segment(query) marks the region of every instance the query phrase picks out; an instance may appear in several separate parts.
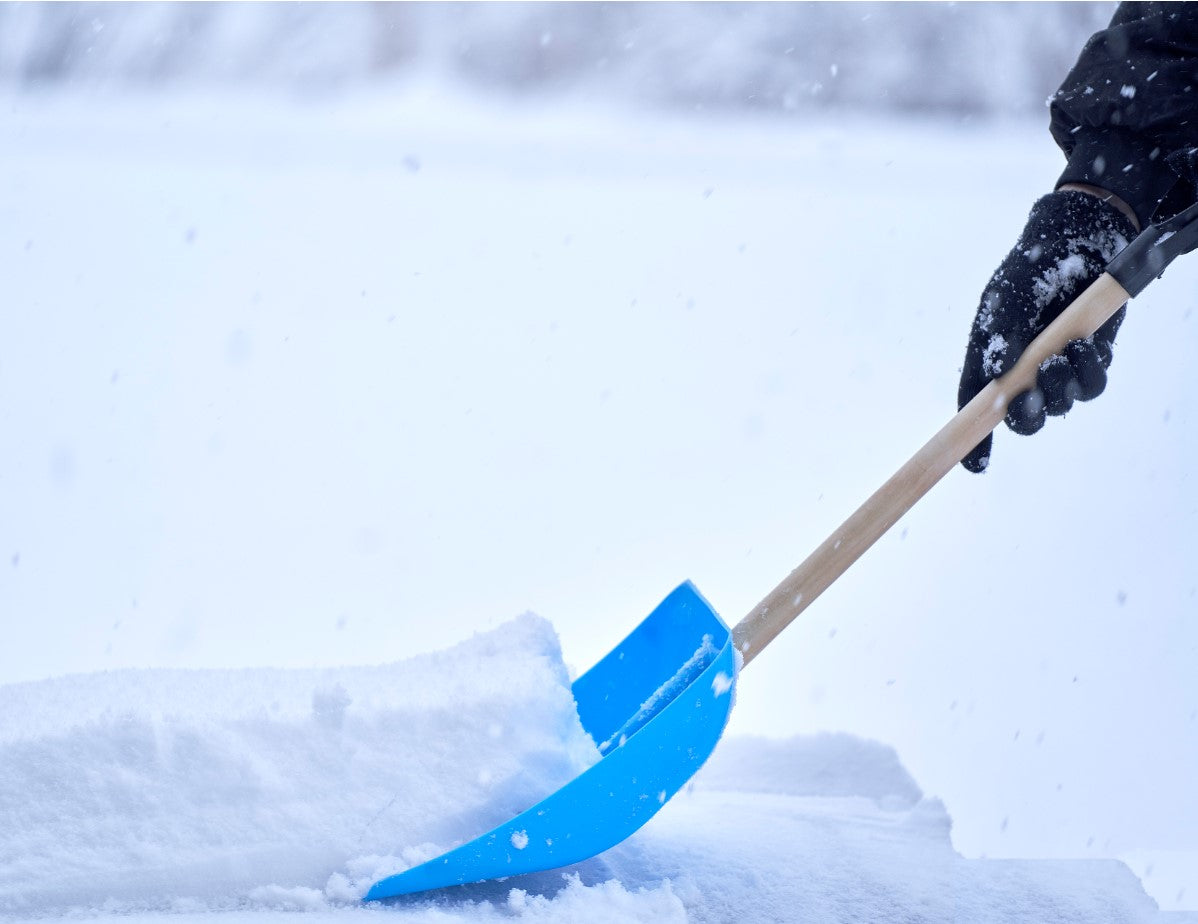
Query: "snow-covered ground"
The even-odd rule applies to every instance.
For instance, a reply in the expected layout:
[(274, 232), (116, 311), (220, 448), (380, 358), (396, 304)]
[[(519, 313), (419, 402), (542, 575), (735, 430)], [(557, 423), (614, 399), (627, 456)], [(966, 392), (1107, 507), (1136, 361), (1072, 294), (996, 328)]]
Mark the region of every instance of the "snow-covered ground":
[[(438, 854), (516, 814), (575, 775), (598, 756), (578, 723), (553, 629), (543, 620), (527, 616), (440, 653), (367, 669), (122, 670), (0, 687), (0, 916), (43, 921), (62, 917), (257, 921), (274, 912), (324, 912), (337, 921), (360, 911), (360, 896), (373, 880)], [(926, 798), (889, 747), (848, 736), (826, 735), (780, 740), (728, 738), (692, 784), (642, 832), (597, 858), (567, 869), (410, 897), (389, 905), (385, 913), (402, 920), (707, 921), (1167, 921), (1127, 867), (1114, 861), (965, 860), (951, 848), (949, 817), (940, 801)]]
[[(681, 579), (691, 577), (731, 623), (746, 611), (951, 414), (966, 332), (981, 287), (1060, 164), (1042, 126), (903, 122), (667, 119), (558, 107), (524, 110), (407, 86), (336, 101), (273, 97), (7, 98), (0, 128), (0, 678), (4, 715), (4, 761), (2, 815), (43, 819), (43, 836), (7, 824), (0, 854), (0, 895), (33, 890), (40, 916), (63, 914), (65, 892), (43, 891), (30, 838), (65, 851), (64, 790), (30, 790), (44, 761), (112, 783), (95, 760), (142, 740), (151, 758), (167, 753), (152, 720), (120, 721), (148, 706), (111, 694), (129, 675), (26, 683), (94, 670), (381, 665), (448, 648), (488, 628), (517, 662), (544, 650), (507, 620), (530, 609), (553, 623), (569, 672), (586, 669)], [(417, 920), (797, 919), (858, 920), (899, 906), (928, 919), (1131, 920), (1198, 906), (1198, 579), (1198, 494), (1186, 468), (1196, 442), (1192, 310), (1198, 267), (1184, 259), (1136, 303), (1120, 337), (1108, 394), (1029, 441), (1001, 433), (986, 477), (955, 472), (744, 673), (727, 739), (701, 780), (632, 841), (582, 869), (571, 885), (553, 877), (478, 889), (440, 906), (356, 911), (317, 891), (355, 855), (233, 882), (223, 872), (163, 874), (131, 900), (177, 921), (223, 913), (259, 922), (296, 904), (336, 917), (404, 913)], [(340, 712), (382, 722), (393, 706), (306, 676), (295, 684), (257, 669), (253, 684), (291, 689), (278, 717), (268, 711), (282, 693), (254, 693), (263, 735), (311, 761), (339, 754), (318, 744)], [(458, 726), (417, 702), (413, 722), (435, 729), (424, 786), (474, 755), (498, 705), (468, 707)], [(181, 720), (192, 741), (252, 757), (255, 746), (216, 673), (190, 677), (210, 717)], [(137, 827), (120, 787), (102, 787), (105, 843), (137, 841), (156, 854), (183, 843), (176, 827)], [(795, 791), (813, 760), (844, 768), (862, 762), (903, 787), (904, 802), (844, 785)], [(165, 776), (156, 810), (217, 824)], [(471, 821), (507, 805), (469, 800), (451, 777), (446, 794)], [(110, 874), (80, 900), (99, 914)], [(337, 795), (366, 813), (369, 787)], [(324, 826), (332, 804), (315, 799), (308, 820)], [(227, 767), (212, 783), (235, 791), (239, 770)], [(435, 701), (447, 680), (421, 681)]]

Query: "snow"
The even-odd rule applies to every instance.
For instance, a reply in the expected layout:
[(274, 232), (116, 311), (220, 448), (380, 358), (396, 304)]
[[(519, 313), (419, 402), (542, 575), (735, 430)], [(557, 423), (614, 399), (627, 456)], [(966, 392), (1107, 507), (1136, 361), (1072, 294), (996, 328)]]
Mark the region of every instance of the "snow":
[(1076, 282), (1087, 274), (1085, 258), (1080, 254), (1074, 253), (1058, 261), (1053, 265), (1045, 268), (1043, 273), (1035, 282), (1033, 288), (1036, 298), (1037, 307), (1042, 308), (1055, 299), (1061, 291), (1070, 292), (1076, 287)]
[(0, 686), (0, 914), (61, 911), (72, 907), (167, 908), (184, 899), (221, 907), (244, 896), (254, 904), (304, 906), (325, 904), (325, 890), (358, 898), (373, 880), (439, 852), (505, 819), (574, 777), (599, 756), (578, 722), (556, 638), (549, 624), (529, 616), (443, 652), (385, 666), (341, 669), (208, 671), (127, 670)]
[[(359, 898), (374, 877), (420, 862), (518, 812), (571, 778), (595, 752), (575, 718), (555, 635), (546, 623), (527, 616), (445, 651), (383, 666), (316, 670), (117, 671), (0, 687), (0, 823), (0, 918), (43, 920), (117, 914), (123, 920), (262, 921), (269, 911), (327, 913), (340, 922), (363, 915)], [(949, 817), (940, 801), (926, 798), (891, 748), (846, 734), (786, 739), (730, 738), (685, 792), (642, 832), (598, 858), (569, 869), (406, 898), (386, 912), (403, 920), (725, 920), (730, 908), (753, 920), (799, 913), (812, 920), (871, 920), (918, 915), (924, 920), (1156, 921), (1161, 915), (1129, 868), (1112, 861), (967, 861), (951, 850)], [(514, 850), (528, 847), (527, 831), (510, 836)], [(498, 783), (479, 786), (479, 767)]]
[[(161, 922), (312, 920), (654, 920), (859, 919), (887, 907), (934, 920), (1151, 920), (1198, 903), (1198, 760), (1194, 556), (1198, 505), (1187, 461), (1195, 455), (1191, 309), (1196, 264), (1181, 260), (1129, 310), (1104, 396), (1028, 441), (1000, 433), (986, 477), (953, 474), (763, 653), (739, 681), (729, 734), (700, 778), (629, 843), (578, 869), (375, 910), (349, 903), (375, 852), (413, 864), (507, 809), (539, 773), (546, 786), (577, 764), (561, 692), (680, 580), (691, 576), (730, 622), (749, 609), (952, 413), (965, 340), (980, 291), (1060, 165), (1042, 125), (836, 119), (692, 121), (467, 100), (412, 84), (343, 99), (14, 96), (0, 125), (0, 433), (0, 587), (1, 815), (37, 819), (41, 829), (4, 823), (1, 884), (9, 916)], [(372, 806), (371, 760), (433, 797), (388, 810), (425, 820), (392, 844), (347, 844)], [(217, 848), (257, 836), (235, 808), (263, 799), (263, 837), (296, 825), (289, 849), (224, 865)], [(51, 881), (50, 858), (104, 869), (141, 849), (162, 858), (158, 872)], [(530, 668), (521, 676), (490, 673), (484, 646)], [(281, 766), (322, 794), (296, 803)], [(460, 685), (449, 713), (439, 658)], [(519, 780), (514, 754), (541, 756)], [(65, 858), (65, 835), (95, 836)], [(189, 745), (204, 772), (182, 773)]]
[(1005, 360), (1005, 354), (1008, 347), (1008, 342), (1001, 334), (993, 333), (983, 354), (983, 371), (988, 375), (998, 375), (1002, 373)]
[[(599, 744), (599, 752), (605, 754), (613, 747), (621, 744), (654, 717), (678, 695), (680, 691), (691, 685), (697, 677), (707, 669), (720, 653), (710, 635), (705, 635), (699, 647), (692, 656), (680, 665), (673, 675), (669, 678), (645, 700), (634, 714), (605, 741)], [(732, 688), (732, 681), (721, 671), (713, 679), (713, 687), (719, 695)]]

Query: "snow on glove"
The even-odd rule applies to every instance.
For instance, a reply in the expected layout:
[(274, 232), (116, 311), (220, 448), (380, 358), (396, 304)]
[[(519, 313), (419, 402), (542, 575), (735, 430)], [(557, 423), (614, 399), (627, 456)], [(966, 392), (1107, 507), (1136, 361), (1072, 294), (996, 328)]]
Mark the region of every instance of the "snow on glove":
[[(971, 330), (958, 395), (958, 408), (964, 407), (989, 381), (1008, 371), (1030, 343), (1103, 271), (1105, 266), (1137, 233), (1132, 223), (1123, 213), (1095, 195), (1073, 190), (1050, 193), (1035, 203), (1019, 240), (997, 270), (984, 291)], [(1064, 415), (1076, 400), (1092, 400), (1104, 391), (1115, 337), (1126, 312), (1125, 305), (1090, 338), (1069, 342), (1062, 355), (1052, 357), (1040, 366), (1036, 387), (1012, 399), (1005, 420), (1010, 429), (1021, 434), (1033, 434), (1043, 427), (1047, 415)], [(983, 472), (989, 464), (992, 439), (990, 434), (961, 461), (970, 472)]]

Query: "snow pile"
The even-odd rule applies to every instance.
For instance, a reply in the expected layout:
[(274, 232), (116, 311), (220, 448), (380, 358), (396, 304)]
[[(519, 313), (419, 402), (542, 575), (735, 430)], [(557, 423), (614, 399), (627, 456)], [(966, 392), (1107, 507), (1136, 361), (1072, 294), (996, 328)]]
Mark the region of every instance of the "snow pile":
[[(548, 623), (529, 615), (444, 652), (386, 666), (321, 670), (121, 671), (0, 687), (0, 919), (77, 919), (256, 924), (301, 910), (314, 922), (380, 914), (357, 900), (372, 880), (434, 855), (520, 811), (579, 772), (598, 752), (578, 723), (555, 635)], [(1154, 922), (1164, 920), (1129, 868), (1114, 861), (993, 861), (964, 859), (951, 848), (949, 816), (939, 800), (926, 798), (890, 747), (839, 733), (783, 740), (727, 739), (689, 787), (640, 832), (607, 852), (573, 867), (401, 898), (384, 912), (404, 921), (716, 922), (729, 920)]]
[(862, 797), (891, 809), (910, 809), (924, 797), (920, 788), (902, 764), (893, 748), (846, 734), (824, 733), (781, 741), (755, 737), (734, 738), (723, 742), (696, 782), (702, 789), (822, 797)]
[(1087, 922), (1180, 922), (1187, 918), (1162, 914), (1129, 867), (1111, 860), (1007, 860), (965, 859), (951, 847), (951, 818), (939, 799), (924, 797), (892, 748), (839, 733), (780, 740), (727, 738), (696, 778), (692, 791), (677, 797), (643, 833), (640, 844), (623, 846), (605, 855), (610, 871), (627, 887), (647, 885), (668, 877), (692, 921), (763, 920), (837, 922), (882, 921), (961, 922)]
[[(668, 806), (660, 822), (646, 828), (638, 845), (620, 848), (607, 854), (608, 869), (628, 888), (669, 878), (674, 891), (686, 906), (690, 922), (715, 922), (733, 920), (843, 922), (879, 921), (990, 922), (1109, 924), (1113, 922), (1170, 922), (1176, 919), (1160, 912), (1129, 868), (1114, 860), (992, 860), (963, 858), (953, 850), (949, 839), (950, 819), (938, 800), (925, 799), (908, 808), (887, 808), (868, 798), (705, 791), (700, 787)], [(796, 755), (809, 749), (809, 743), (798, 746)]]
[(529, 615), (442, 653), (386, 666), (319, 670), (120, 671), (0, 687), (0, 914), (81, 906), (113, 909), (179, 908), (196, 901), (209, 909), (244, 902), (280, 908), (322, 907), (328, 898), (354, 901), (372, 878), (432, 856), (525, 808), (575, 775), (596, 753), (578, 722), (556, 636), (549, 624)]

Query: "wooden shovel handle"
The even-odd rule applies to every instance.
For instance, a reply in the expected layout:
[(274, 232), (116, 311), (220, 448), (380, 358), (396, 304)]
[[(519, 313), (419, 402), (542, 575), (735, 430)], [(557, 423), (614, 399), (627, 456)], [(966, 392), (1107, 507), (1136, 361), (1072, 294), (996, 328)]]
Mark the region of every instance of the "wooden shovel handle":
[(733, 629), (734, 644), (746, 665), (845, 571), (990, 432), (1001, 423), (1011, 400), (1034, 386), (1040, 365), (1074, 340), (1088, 338), (1131, 297), (1112, 275), (1105, 272), (1035, 339), (1008, 373), (989, 383), (824, 542)]

